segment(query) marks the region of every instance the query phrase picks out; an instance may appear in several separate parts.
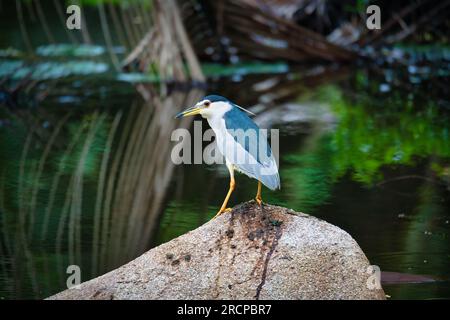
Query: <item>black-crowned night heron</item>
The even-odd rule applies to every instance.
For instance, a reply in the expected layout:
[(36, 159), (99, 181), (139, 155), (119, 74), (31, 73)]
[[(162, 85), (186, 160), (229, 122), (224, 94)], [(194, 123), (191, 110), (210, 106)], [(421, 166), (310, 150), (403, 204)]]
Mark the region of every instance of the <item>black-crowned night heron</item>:
[(225, 162), (230, 174), (230, 183), (229, 190), (221, 207), (216, 216), (230, 210), (227, 206), (228, 201), (235, 187), (234, 170), (241, 172), (250, 177), (258, 180), (257, 194), (255, 199), (260, 206), (262, 204), (261, 189), (261, 183), (272, 190), (280, 188), (280, 180), (276, 163), (264, 132), (249, 118), (245, 112), (250, 112), (219, 95), (208, 95), (195, 105), (179, 113), (176, 118), (199, 114), (204, 118), (206, 118), (216, 137), (216, 143), (219, 151), (225, 158)]

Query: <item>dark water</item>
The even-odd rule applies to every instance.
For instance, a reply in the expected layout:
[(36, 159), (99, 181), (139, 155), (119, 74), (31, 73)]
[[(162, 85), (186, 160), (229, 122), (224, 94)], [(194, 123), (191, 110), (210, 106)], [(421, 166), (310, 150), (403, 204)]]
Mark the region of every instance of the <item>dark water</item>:
[[(170, 159), (172, 129), (180, 127), (191, 128), (191, 123), (172, 119), (178, 110), (193, 103), (203, 92), (182, 90), (173, 85), (170, 91), (145, 101), (136, 89), (135, 83), (142, 75), (116, 74), (103, 47), (91, 46), (80, 50), (43, 46), (39, 58), (31, 60), (3, 51), (0, 60), (0, 79), (6, 79), (2, 84), (0, 114), (0, 299), (43, 298), (66, 288), (67, 265), (80, 265), (83, 281), (104, 273), (134, 258), (149, 248), (174, 238), (205, 223), (216, 213), (226, 193), (229, 180), (225, 166), (189, 165), (172, 166)], [(443, 61), (425, 69), (418, 64), (397, 68), (347, 68), (307, 66), (293, 70), (282, 64), (246, 64), (235, 67), (204, 65), (210, 92), (220, 93), (258, 113), (255, 119), (263, 127), (280, 129), (280, 169), (282, 189), (275, 192), (263, 189), (263, 201), (317, 216), (344, 229), (355, 238), (371, 262), (383, 271), (427, 276), (416, 283), (385, 284), (383, 289), (394, 299), (435, 299), (450, 298), (450, 136), (449, 101), (443, 81), (449, 77), (447, 51), (439, 49)], [(256, 191), (256, 182), (242, 175), (237, 175), (237, 188), (230, 201), (231, 205), (252, 199)], [(3, 48), (16, 47), (14, 33), (4, 33), (1, 42)], [(2, 22), (18, 33), (13, 18)], [(48, 57), (58, 49), (63, 51), (62, 56)], [(19, 83), (23, 89), (11, 94)], [(23, 81), (31, 73), (31, 80)]]
[[(81, 266), (83, 281), (105, 272), (133, 258), (152, 246), (165, 242), (203, 224), (215, 214), (227, 190), (228, 175), (222, 166), (182, 165), (170, 169), (170, 151), (161, 151), (161, 145), (170, 144), (170, 131), (159, 131), (158, 141), (143, 137), (145, 132), (161, 125), (151, 103), (144, 103), (129, 83), (92, 75), (60, 83), (57, 90), (37, 107), (2, 107), (0, 131), (0, 203), (1, 231), (0, 290), (2, 298), (42, 298), (65, 288), (66, 267), (73, 264)], [(449, 178), (449, 115), (434, 102), (405, 92), (382, 94), (359, 83), (370, 73), (354, 69), (339, 79), (304, 88), (260, 112), (256, 118), (262, 126), (280, 128), (280, 167), (282, 190), (274, 192), (263, 190), (265, 202), (284, 206), (319, 217), (344, 229), (356, 239), (372, 263), (387, 271), (430, 276), (434, 281), (430, 283), (385, 285), (385, 291), (394, 298), (448, 298), (450, 294), (448, 278), (450, 257), (449, 237), (450, 203)], [(242, 99), (242, 88), (252, 88), (275, 77), (285, 82), (284, 87), (295, 84), (287, 74), (247, 75), (237, 82), (228, 77), (214, 82), (212, 90), (223, 88), (224, 94), (237, 101), (244, 100), (246, 106), (257, 105), (262, 96), (250, 89)], [(236, 204), (254, 198), (256, 182), (240, 174), (230, 204)], [(181, 124), (171, 117), (176, 113), (168, 107), (162, 111), (175, 128)], [(152, 170), (170, 171), (161, 181), (147, 174)], [(182, 97), (186, 93), (173, 93)]]

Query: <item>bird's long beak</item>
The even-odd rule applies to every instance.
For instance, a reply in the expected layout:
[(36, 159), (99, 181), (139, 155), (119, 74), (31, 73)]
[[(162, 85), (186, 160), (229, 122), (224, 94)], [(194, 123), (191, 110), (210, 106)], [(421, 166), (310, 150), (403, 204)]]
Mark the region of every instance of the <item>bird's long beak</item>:
[(177, 114), (175, 118), (180, 118), (194, 115), (199, 114), (202, 109), (196, 105), (196, 106), (191, 107)]

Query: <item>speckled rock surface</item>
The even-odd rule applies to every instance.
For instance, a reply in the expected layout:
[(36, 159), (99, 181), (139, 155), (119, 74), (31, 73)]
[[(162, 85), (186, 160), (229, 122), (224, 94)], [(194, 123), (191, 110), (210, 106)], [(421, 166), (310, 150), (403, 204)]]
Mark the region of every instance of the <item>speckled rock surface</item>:
[(243, 204), (194, 230), (171, 241), (152, 249), (129, 263), (104, 275), (81, 284), (78, 289), (70, 289), (50, 297), (50, 299), (385, 299), (383, 289), (373, 289), (373, 276), (368, 270), (369, 262), (358, 245), (349, 234), (335, 226), (316, 218), (280, 207), (265, 204), (262, 208), (252, 201)]

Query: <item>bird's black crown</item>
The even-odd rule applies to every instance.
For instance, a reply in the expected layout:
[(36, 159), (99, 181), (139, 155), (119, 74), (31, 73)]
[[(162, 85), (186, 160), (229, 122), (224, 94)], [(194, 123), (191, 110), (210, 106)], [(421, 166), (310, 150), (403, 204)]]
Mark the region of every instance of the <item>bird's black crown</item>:
[(203, 98), (203, 100), (209, 100), (211, 102), (218, 102), (220, 101), (225, 102), (229, 101), (228, 99), (222, 96), (218, 95), (208, 95)]

